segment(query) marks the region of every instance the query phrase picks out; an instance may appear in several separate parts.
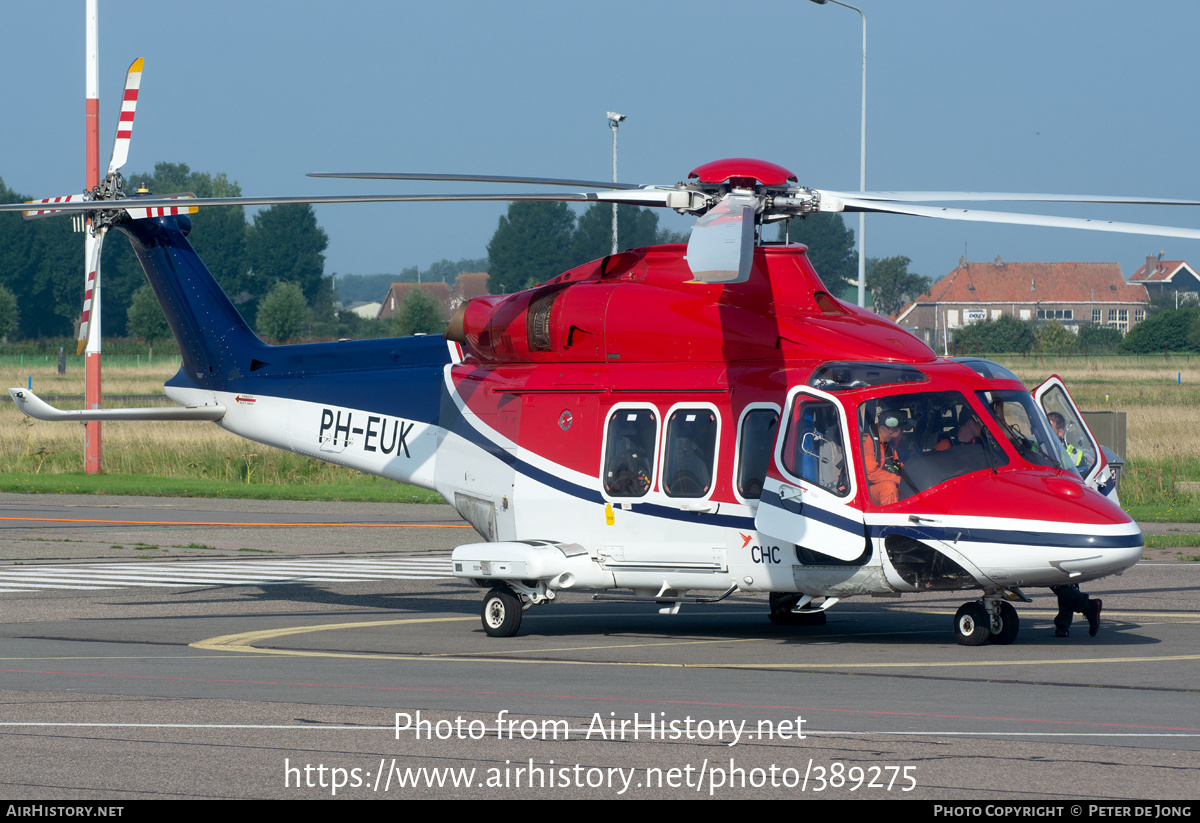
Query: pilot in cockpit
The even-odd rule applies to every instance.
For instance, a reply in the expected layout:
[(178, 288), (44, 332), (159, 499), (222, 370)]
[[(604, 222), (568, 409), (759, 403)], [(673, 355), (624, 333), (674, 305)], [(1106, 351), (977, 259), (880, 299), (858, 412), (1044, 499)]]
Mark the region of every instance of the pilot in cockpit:
[(899, 500), (900, 471), (902, 466), (897, 450), (901, 435), (901, 416), (898, 411), (884, 410), (879, 415), (877, 421), (862, 438), (861, 443), (871, 501), (877, 505), (888, 505)]

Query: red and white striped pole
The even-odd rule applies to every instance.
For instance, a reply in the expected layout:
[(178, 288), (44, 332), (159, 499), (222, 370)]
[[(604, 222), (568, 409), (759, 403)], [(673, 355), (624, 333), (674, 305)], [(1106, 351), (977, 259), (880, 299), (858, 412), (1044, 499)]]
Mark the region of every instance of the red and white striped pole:
[[(92, 235), (90, 228), (85, 233), (85, 270), (86, 274), (85, 315), (88, 330), (85, 346), (85, 409), (97, 409), (101, 407), (101, 344), (99, 260), (93, 248), (101, 239)], [(98, 0), (86, 0), (86, 186), (89, 191), (99, 185), (99, 70), (98, 47)], [(85, 445), (85, 469), (87, 474), (98, 474), (101, 470), (101, 425), (99, 421), (86, 422)]]

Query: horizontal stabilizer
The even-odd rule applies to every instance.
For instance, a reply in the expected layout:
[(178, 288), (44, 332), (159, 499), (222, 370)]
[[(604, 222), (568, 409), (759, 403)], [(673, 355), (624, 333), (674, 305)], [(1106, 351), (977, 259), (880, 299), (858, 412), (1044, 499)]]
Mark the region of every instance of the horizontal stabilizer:
[(50, 405), (26, 389), (10, 388), (9, 392), (19, 409), (25, 414), (38, 420), (58, 422), (63, 421), (124, 421), (181, 420), (215, 421), (221, 419), (226, 411), (226, 406), (212, 405), (188, 407), (154, 407), (119, 409), (62, 410)]

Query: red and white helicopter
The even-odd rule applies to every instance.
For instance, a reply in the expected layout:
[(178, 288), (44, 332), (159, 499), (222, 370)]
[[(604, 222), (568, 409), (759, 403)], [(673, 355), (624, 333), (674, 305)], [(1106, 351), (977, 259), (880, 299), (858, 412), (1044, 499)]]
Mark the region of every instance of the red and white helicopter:
[[(454, 574), (484, 587), (483, 628), (491, 636), (514, 635), (525, 609), (555, 600), (559, 591), (593, 590), (597, 599), (643, 601), (675, 614), (682, 604), (718, 601), (736, 592), (767, 592), (775, 621), (824, 623), (824, 612), (843, 598), (961, 589), (982, 592), (959, 609), (952, 626), (960, 644), (1012, 643), (1020, 626), (1012, 601), (1028, 601), (1021, 588), (1081, 582), (1123, 572), (1141, 557), (1140, 529), (1110, 497), (1112, 473), (1060, 381), (1042, 386), (1043, 408), (1012, 373), (986, 360), (942, 358), (903, 328), (830, 295), (800, 245), (767, 243), (763, 225), (822, 211), (865, 211), (1198, 238), (1198, 230), (926, 206), (923, 202), (1000, 200), (1200, 205), (1197, 201), (981, 193), (841, 192), (805, 188), (780, 165), (729, 158), (699, 166), (683, 184), (646, 186), (523, 177), (403, 174), (327, 175), (383, 179), (497, 182), (589, 188), (587, 193), (388, 195), (209, 199), (125, 196), (116, 162), (104, 184), (90, 193), (41, 203), (26, 216), (86, 212), (99, 232), (114, 228), (129, 238), (180, 344), (183, 366), (164, 388), (182, 408), (60, 411), (23, 389), (9, 390), (22, 410), (38, 419), (202, 419), (261, 443), (438, 491), (486, 539), (453, 552)], [(452, 318), (444, 339), (427, 337), (272, 346), (257, 339), (187, 242), (190, 212), (208, 205), (439, 200), (567, 200), (662, 206), (699, 217), (688, 243), (628, 250), (582, 265), (528, 291), (473, 299)], [(1062, 413), (1076, 449), (1069, 457), (1046, 412)]]

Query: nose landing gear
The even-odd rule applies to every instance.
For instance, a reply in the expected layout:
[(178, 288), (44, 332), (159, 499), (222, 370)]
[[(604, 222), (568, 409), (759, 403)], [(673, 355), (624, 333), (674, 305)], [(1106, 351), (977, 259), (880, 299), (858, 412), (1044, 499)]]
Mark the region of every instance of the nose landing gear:
[(985, 595), (982, 600), (965, 603), (958, 610), (954, 619), (955, 636), (958, 644), (968, 646), (977, 646), (989, 642), (1001, 645), (1012, 644), (1019, 633), (1019, 620), (1016, 609), (997, 595)]
[(495, 587), (489, 591), (483, 602), (481, 613), (483, 627), (487, 635), (493, 637), (512, 637), (519, 631), (523, 609), (523, 605), (517, 594), (507, 587)]

